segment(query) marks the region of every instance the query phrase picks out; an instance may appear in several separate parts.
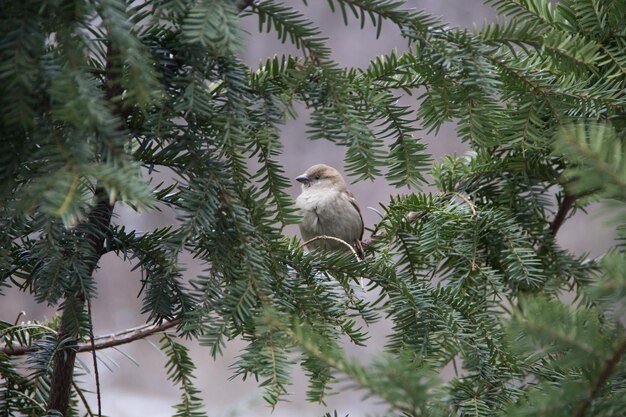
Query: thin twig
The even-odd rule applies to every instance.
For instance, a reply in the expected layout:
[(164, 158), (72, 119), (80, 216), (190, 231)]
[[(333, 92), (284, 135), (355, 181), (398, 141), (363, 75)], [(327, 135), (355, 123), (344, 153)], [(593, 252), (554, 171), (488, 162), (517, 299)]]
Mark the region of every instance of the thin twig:
[(625, 338), (617, 348), (611, 357), (605, 362), (604, 367), (597, 378), (592, 385), (590, 394), (579, 405), (574, 416), (577, 417), (584, 417), (588, 408), (599, 393), (604, 384), (609, 378), (617, 365), (626, 352), (626, 340)]
[(93, 329), (93, 319), (92, 314), (91, 303), (89, 299), (87, 299), (87, 303), (89, 322), (89, 333), (90, 345), (92, 349), (92, 355), (94, 371), (95, 382), (96, 386), (96, 390), (98, 417), (101, 417), (102, 413), (101, 404), (101, 392), (100, 385), (99, 372), (95, 347), (95, 341)]
[(20, 312), (16, 318), (14, 324), (15, 325), (17, 325), (19, 321), (20, 318), (26, 314), (25, 311), (20, 311)]
[(357, 261), (361, 260), (356, 251), (352, 246), (345, 241), (339, 238), (333, 236), (321, 235), (308, 240), (300, 245), (301, 248), (317, 240), (331, 240), (336, 241), (341, 243), (350, 249), (350, 250), (354, 255), (356, 257)]
[[(323, 236), (317, 236), (313, 238), (308, 240), (300, 245), (300, 247), (303, 247), (314, 241), (318, 240), (322, 240), (324, 239), (336, 241), (341, 243), (349, 248), (356, 258), (357, 262), (361, 262), (361, 259), (356, 251), (353, 246), (341, 239), (333, 236), (321, 235)], [(363, 290), (365, 289), (363, 277), (360, 277), (360, 285)]]
[[(116, 333), (100, 336), (94, 338), (94, 343), (80, 343), (77, 348), (77, 352), (90, 352), (94, 350), (99, 350), (114, 347), (145, 338), (153, 334), (165, 331), (179, 324), (181, 320), (175, 320), (171, 321), (165, 321), (159, 324), (154, 324), (144, 325), (129, 329)], [(20, 346), (16, 347), (10, 346), (3, 346), (0, 350), (0, 352), (10, 356), (17, 356), (26, 354), (31, 348), (31, 346)]]
[(452, 194), (459, 197), (461, 199), (469, 206), (472, 212), (472, 217), (474, 218), (478, 217), (477, 216), (476, 206), (464, 195), (458, 192), (453, 192)]
[(85, 408), (87, 413), (90, 417), (94, 417), (94, 415), (91, 409), (87, 400), (82, 391), (74, 381), (72, 381), (72, 385), (75, 391), (81, 400)]
[[(106, 336), (101, 336), (96, 338), (95, 349), (98, 350), (117, 346), (145, 338), (153, 334), (165, 331), (179, 324), (181, 320), (168, 321), (158, 324), (146, 325), (140, 326)], [(78, 352), (89, 351), (91, 347), (88, 345), (79, 344)]]

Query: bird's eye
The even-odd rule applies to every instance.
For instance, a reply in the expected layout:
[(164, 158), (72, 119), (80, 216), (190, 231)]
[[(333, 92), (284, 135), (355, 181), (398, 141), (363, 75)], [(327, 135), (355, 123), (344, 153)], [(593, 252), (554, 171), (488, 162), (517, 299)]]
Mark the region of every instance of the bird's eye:
[(315, 174), (315, 179), (318, 180), (320, 179), (320, 175), (318, 173), (316, 176)]

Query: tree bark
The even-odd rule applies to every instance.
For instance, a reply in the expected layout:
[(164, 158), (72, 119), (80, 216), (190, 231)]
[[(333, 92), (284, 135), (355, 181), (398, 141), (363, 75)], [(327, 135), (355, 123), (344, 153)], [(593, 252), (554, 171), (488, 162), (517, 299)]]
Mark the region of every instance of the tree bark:
[(555, 237), (566, 218), (574, 204), (576, 199), (573, 195), (566, 194), (560, 204), (557, 212), (553, 220), (550, 225), (551, 234)]
[[(79, 334), (71, 334), (61, 325), (57, 339), (61, 341), (72, 340), (73, 343), (62, 343), (74, 347), (61, 349), (55, 353), (50, 393), (47, 407), (49, 411), (54, 410), (65, 416), (68, 408), (73, 378), (73, 373), (77, 351), (77, 346)], [(92, 249), (92, 257), (88, 261), (89, 268), (88, 272), (91, 276), (96, 269), (104, 247), (106, 232), (110, 224), (114, 206), (108, 202), (108, 198), (104, 189), (96, 188), (95, 197), (98, 202), (88, 215), (86, 239), (90, 241)], [(75, 296), (80, 303), (86, 303), (85, 294), (79, 290), (74, 294), (67, 294), (66, 299)], [(73, 313), (69, 307), (63, 309), (63, 316)], [(62, 323), (66, 321), (62, 317)]]
[(65, 416), (69, 405), (70, 393), (73, 380), (73, 373), (76, 356), (76, 349), (64, 349), (59, 351), (55, 355), (53, 373), (50, 395), (48, 403), (48, 412), (55, 410)]

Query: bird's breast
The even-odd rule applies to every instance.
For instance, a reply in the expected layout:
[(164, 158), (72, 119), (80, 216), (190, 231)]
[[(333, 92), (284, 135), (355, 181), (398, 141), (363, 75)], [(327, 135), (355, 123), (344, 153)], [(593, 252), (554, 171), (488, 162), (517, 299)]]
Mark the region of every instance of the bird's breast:
[(296, 199), (296, 205), (300, 210), (302, 221), (300, 225), (301, 232), (305, 240), (320, 235), (328, 235), (338, 237), (349, 242), (360, 236), (362, 226), (360, 214), (348, 199), (343, 196), (341, 192), (332, 190), (325, 190), (321, 191), (313, 190), (306, 190)]

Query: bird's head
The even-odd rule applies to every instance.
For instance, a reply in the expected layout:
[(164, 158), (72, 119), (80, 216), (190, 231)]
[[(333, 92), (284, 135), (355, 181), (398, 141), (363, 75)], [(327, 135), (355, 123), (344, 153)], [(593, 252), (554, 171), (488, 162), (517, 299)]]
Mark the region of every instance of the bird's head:
[(317, 164), (307, 169), (304, 173), (295, 179), (302, 184), (303, 190), (307, 188), (331, 188), (340, 191), (344, 191), (346, 188), (346, 184), (342, 176), (336, 169), (324, 164)]

